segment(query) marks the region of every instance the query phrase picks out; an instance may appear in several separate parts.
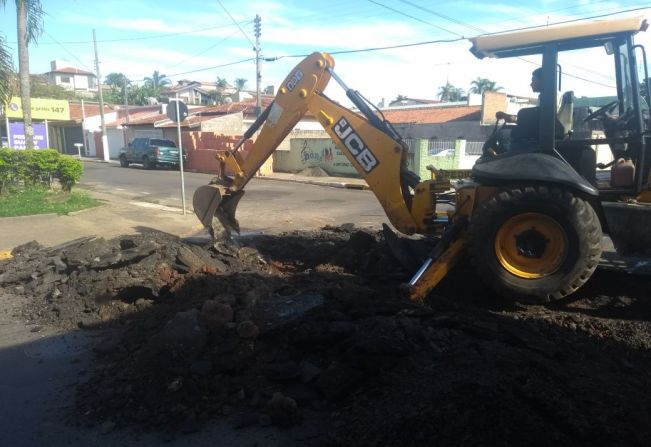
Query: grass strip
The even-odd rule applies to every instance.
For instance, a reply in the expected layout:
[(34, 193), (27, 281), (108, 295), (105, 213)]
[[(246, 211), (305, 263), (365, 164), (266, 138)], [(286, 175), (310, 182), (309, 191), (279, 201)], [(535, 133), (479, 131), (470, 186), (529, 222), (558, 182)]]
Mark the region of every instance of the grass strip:
[(86, 192), (75, 191), (68, 193), (60, 191), (51, 191), (43, 189), (30, 189), (26, 190), (14, 191), (0, 197), (0, 217), (12, 217), (54, 213), (62, 215), (81, 210), (98, 206), (102, 204), (102, 202), (89, 196)]

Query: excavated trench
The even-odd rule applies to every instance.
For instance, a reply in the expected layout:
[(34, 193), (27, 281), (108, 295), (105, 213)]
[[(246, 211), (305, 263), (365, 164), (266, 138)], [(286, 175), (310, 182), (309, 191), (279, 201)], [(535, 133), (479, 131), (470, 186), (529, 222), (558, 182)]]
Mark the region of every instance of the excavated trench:
[(74, 408), (67, 416), (70, 423), (86, 426), (134, 427), (174, 435), (195, 431), (216, 420), (227, 420), (235, 428), (271, 424), (281, 429), (314, 420), (322, 421), (322, 434), (310, 442), (316, 445), (647, 445), (651, 432), (651, 322), (650, 279), (601, 270), (574, 298), (548, 306), (523, 306), (505, 303), (486, 290), (468, 266), (461, 265), (443, 281), (424, 306), (407, 301), (398, 288), (409, 276), (389, 254), (381, 234), (345, 226), (276, 236), (256, 235), (240, 240), (240, 247), (195, 245), (163, 233), (150, 233), (107, 240), (87, 238), (49, 249), (34, 243), (15, 248), (13, 260), (0, 262), (0, 300), (16, 293), (30, 298), (22, 312), (27, 321), (75, 330), (110, 329), (113, 334), (95, 347), (96, 360), (89, 378), (78, 386)]

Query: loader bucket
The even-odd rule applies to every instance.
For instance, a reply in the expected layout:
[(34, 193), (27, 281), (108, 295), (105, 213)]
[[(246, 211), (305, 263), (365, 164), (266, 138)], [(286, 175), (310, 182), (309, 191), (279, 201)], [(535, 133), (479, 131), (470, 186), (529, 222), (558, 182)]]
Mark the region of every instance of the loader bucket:
[(235, 217), (235, 212), (240, 199), (243, 195), (245, 191), (239, 191), (232, 193), (224, 191), (224, 187), (214, 184), (210, 184), (199, 187), (195, 192), (193, 198), (193, 206), (195, 214), (214, 239), (219, 240), (223, 240), (230, 239), (232, 232), (240, 233), (239, 224)]

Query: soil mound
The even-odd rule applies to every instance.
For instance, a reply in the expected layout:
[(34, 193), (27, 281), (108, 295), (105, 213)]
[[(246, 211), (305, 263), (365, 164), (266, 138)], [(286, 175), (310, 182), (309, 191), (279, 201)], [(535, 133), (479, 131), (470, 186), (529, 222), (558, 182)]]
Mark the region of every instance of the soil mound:
[(399, 287), (410, 276), (391, 257), (381, 234), (344, 226), (272, 236), (255, 236), (240, 240), (238, 246), (194, 245), (160, 232), (112, 239), (84, 239), (49, 249), (31, 243), (14, 250), (14, 260), (0, 262), (0, 286), (5, 294), (18, 293), (32, 297), (23, 314), (33, 321), (86, 330), (107, 327), (119, 332), (96, 346), (97, 361), (88, 381), (79, 386), (71, 422), (92, 425), (130, 426), (173, 433), (196, 431), (211, 420), (227, 418), (236, 427), (255, 425), (293, 426), (308, 417), (324, 420), (323, 434), (313, 444), (333, 446), (344, 445), (646, 445), (651, 433), (651, 375), (651, 305), (646, 295), (651, 280), (602, 271), (571, 300), (546, 307), (504, 304), (483, 287), (469, 267), (461, 265), (443, 281), (426, 306), (408, 302)]

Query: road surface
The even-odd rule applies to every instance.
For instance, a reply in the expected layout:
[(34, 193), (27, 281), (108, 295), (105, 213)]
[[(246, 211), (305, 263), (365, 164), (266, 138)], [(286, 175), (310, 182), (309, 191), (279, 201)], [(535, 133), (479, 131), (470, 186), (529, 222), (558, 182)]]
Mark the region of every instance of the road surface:
[[(378, 228), (383, 222), (388, 222), (386, 215), (372, 191), (328, 187), (291, 182), (254, 178), (245, 188), (246, 193), (238, 206), (237, 215), (243, 230), (267, 230), (271, 231), (316, 228), (326, 225), (336, 225), (351, 222), (358, 226)], [(147, 202), (164, 206), (181, 208), (182, 202), (181, 198), (180, 175), (178, 171), (162, 169), (148, 170), (135, 166), (126, 169), (114, 164), (87, 162), (81, 184), (85, 188), (119, 196), (130, 202)], [(192, 196), (196, 188), (209, 183), (214, 176), (208, 174), (192, 173), (185, 173), (186, 209), (192, 214)]]

